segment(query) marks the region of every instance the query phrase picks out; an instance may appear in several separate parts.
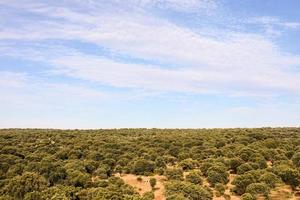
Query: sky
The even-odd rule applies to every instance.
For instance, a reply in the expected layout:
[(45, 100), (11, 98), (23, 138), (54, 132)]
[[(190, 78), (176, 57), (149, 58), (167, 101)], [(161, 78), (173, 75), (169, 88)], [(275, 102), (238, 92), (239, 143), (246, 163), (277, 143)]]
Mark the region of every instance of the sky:
[(260, 127), (300, 126), (300, 1), (295, 0), (121, 0), (0, 0), (0, 128), (87, 128), (195, 128)]

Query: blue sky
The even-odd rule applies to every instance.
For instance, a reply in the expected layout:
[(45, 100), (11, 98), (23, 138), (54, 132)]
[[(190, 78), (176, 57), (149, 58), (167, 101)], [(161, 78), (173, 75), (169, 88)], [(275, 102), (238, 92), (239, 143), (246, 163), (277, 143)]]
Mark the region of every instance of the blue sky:
[(179, 128), (234, 127), (300, 126), (300, 1), (296, 0), (147, 0), (102, 0), (38, 0), (0, 0), (0, 127), (81, 128), (110, 128), (133, 127)]

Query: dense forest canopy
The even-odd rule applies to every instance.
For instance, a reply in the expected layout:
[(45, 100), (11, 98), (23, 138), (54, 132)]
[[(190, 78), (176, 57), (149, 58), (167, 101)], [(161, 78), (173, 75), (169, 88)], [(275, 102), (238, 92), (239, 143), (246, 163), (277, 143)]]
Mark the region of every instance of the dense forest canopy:
[[(155, 188), (158, 183), (154, 175), (165, 177), (163, 184), (165, 188), (164, 197), (168, 200), (207, 200), (219, 197), (226, 199), (235, 196), (243, 199), (270, 198), (278, 186), (290, 186), (293, 195), (297, 195), (298, 187), (300, 183), (300, 128), (260, 128), (258, 129), (133, 129), (87, 130), (23, 129), (0, 129), (0, 199), (6, 200), (15, 199), (37, 200), (41, 199), (102, 200), (106, 199), (121, 200), (149, 200), (155, 198), (154, 193)], [(131, 185), (126, 183), (122, 178), (122, 174), (133, 174), (139, 178), (147, 176), (152, 177), (149, 182), (153, 190), (142, 195)]]

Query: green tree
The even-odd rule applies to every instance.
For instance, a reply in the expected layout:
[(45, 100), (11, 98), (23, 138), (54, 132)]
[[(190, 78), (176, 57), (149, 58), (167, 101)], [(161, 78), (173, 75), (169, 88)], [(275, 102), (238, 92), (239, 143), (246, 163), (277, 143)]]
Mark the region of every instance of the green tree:
[(170, 168), (172, 169), (167, 169), (165, 172), (165, 176), (166, 176), (168, 180), (183, 180), (183, 170), (179, 168)]
[(165, 184), (166, 189), (166, 193), (167, 199), (168, 199), (174, 195), (181, 195), (186, 198), (192, 200), (212, 200), (212, 193), (205, 188), (199, 185), (192, 184), (192, 183), (177, 181), (170, 181)]
[(253, 183), (249, 185), (248, 185), (246, 189), (246, 193), (249, 193), (253, 195), (254, 197), (258, 195), (264, 195), (267, 199), (270, 191), (270, 190), (267, 184), (263, 183)]
[(246, 174), (236, 176), (234, 180), (233, 181), (233, 185), (235, 185), (234, 191), (239, 195), (243, 195), (241, 194), (245, 193), (247, 186), (251, 184), (256, 182), (257, 180), (255, 176), (251, 174), (246, 173)]
[(201, 172), (194, 170), (192, 171), (188, 174), (186, 176), (186, 181), (190, 182), (194, 184), (202, 184), (203, 181), (201, 177)]
[(26, 193), (32, 192), (35, 191), (41, 191), (47, 188), (48, 184), (45, 178), (35, 173), (26, 172), (20, 176), (17, 176), (10, 180), (4, 189), (5, 193), (17, 199), (23, 199)]
[(156, 178), (152, 178), (154, 177), (150, 178), (150, 180), (149, 181), (152, 188), (153, 190), (155, 186), (157, 181)]
[(134, 174), (141, 175), (146, 175), (153, 172), (154, 170), (154, 163), (150, 161), (143, 159), (137, 159), (139, 160), (135, 161), (133, 166), (132, 171)]
[(237, 174), (241, 175), (242, 174), (243, 174), (248, 171), (253, 170), (253, 167), (248, 163), (244, 163), (242, 164), (238, 167), (237, 168)]
[(300, 152), (296, 152), (292, 157), (292, 161), (294, 165), (294, 166), (299, 167), (300, 167)]
[(271, 172), (267, 172), (265, 173), (260, 177), (259, 181), (262, 182), (266, 183), (270, 188), (274, 188), (277, 182), (278, 183), (280, 180), (278, 176)]
[(226, 189), (224, 185), (220, 183), (216, 183), (218, 184), (215, 184), (215, 189), (217, 192), (217, 196), (221, 196), (224, 195), (225, 189)]
[(160, 157), (160, 156), (155, 159), (155, 164), (156, 168), (166, 168), (166, 164), (163, 158), (164, 157)]
[(287, 165), (279, 165), (275, 167), (274, 166), (273, 172), (278, 175), (284, 182), (292, 187), (292, 189), (295, 189), (298, 185), (299, 187), (300, 181), (300, 174), (298, 170), (292, 168)]
[(214, 165), (208, 169), (207, 175), (207, 179), (209, 183), (213, 186), (217, 183), (227, 184), (229, 180), (228, 177), (229, 177), (229, 173), (227, 172), (226, 168), (222, 166)]
[(256, 199), (255, 196), (254, 198), (252, 194), (248, 193), (244, 193), (241, 197), (241, 200), (255, 200)]

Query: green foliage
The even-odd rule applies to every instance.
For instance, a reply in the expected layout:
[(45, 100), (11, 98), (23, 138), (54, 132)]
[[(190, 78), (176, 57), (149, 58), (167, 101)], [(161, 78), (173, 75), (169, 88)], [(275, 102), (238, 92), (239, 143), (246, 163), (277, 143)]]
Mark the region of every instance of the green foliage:
[(35, 173), (26, 172), (20, 176), (17, 176), (10, 180), (9, 181), (8, 183), (4, 188), (5, 193), (17, 199), (21, 199), (24, 198), (25, 194), (30, 192), (37, 191), (41, 191), (47, 188), (48, 183), (47, 183), (45, 178)]
[(247, 174), (240, 175), (236, 176), (233, 182), (233, 183), (235, 186), (234, 191), (239, 195), (243, 195), (241, 194), (245, 193), (247, 186), (251, 184), (256, 182), (257, 180), (257, 179), (254, 175), (250, 174), (247, 173)]
[(202, 186), (203, 181), (201, 176), (201, 172), (197, 171), (198, 170), (194, 170), (192, 171), (188, 174), (186, 176), (186, 181), (187, 181), (194, 184), (201, 184)]
[(252, 194), (248, 193), (245, 193), (241, 196), (241, 200), (255, 200), (256, 199)]
[[(56, 199), (87, 200), (102, 200), (106, 199), (133, 200), (152, 199), (151, 195), (142, 197), (130, 186), (126, 184), (120, 178), (114, 177), (116, 173), (133, 173), (139, 175), (166, 175), (169, 184), (178, 191), (169, 188), (167, 198), (171, 200), (202, 199), (200, 193), (209, 199), (213, 196), (209, 188), (201, 186), (203, 177), (207, 178), (211, 186), (221, 195), (228, 178), (229, 173), (236, 174), (233, 191), (240, 195), (251, 189), (252, 194), (258, 184), (264, 184), (273, 189), (277, 182), (282, 181), (296, 189), (300, 183), (300, 147), (300, 128), (262, 128), (260, 129), (183, 129), (129, 129), (107, 130), (76, 130), (4, 129), (0, 130), (0, 199), (51, 199), (54, 195)], [(183, 176), (184, 171), (189, 173), (184, 181)], [(271, 161), (273, 165), (268, 167), (266, 161)], [(248, 192), (242, 197), (249, 196)]]
[(232, 173), (237, 173), (237, 169), (240, 165), (244, 163), (244, 162), (241, 158), (237, 157), (233, 158), (232, 157), (229, 161), (229, 163), (230, 169), (234, 172)]
[(266, 196), (264, 197), (268, 197), (268, 195), (270, 191), (270, 190), (267, 184), (263, 183), (253, 183), (249, 185), (248, 185), (246, 189), (246, 193), (249, 193), (255, 197), (256, 196), (260, 194)]
[(166, 200), (190, 200), (187, 198), (183, 196), (185, 195), (181, 194), (173, 194), (175, 195), (171, 195), (166, 198)]
[(294, 166), (299, 167), (300, 167), (300, 152), (296, 152), (292, 157), (292, 161), (294, 165)]
[(154, 195), (153, 191), (149, 192), (146, 192), (141, 199), (142, 200), (153, 200), (154, 199)]
[(157, 180), (156, 182), (156, 178), (152, 178), (154, 177), (150, 178), (149, 182), (150, 182), (151, 187), (154, 188), (156, 184)]
[(238, 167), (237, 168), (237, 174), (241, 175), (242, 174), (243, 174), (248, 171), (253, 170), (253, 167), (248, 163), (244, 163), (242, 164)]
[(171, 196), (172, 198), (171, 199), (175, 199), (173, 196), (176, 195), (176, 198), (179, 198), (179, 194), (180, 195), (190, 200), (211, 200), (212, 198), (212, 194), (208, 190), (201, 186), (190, 183), (178, 181), (170, 181), (165, 184), (166, 190), (166, 194), (168, 200)]
[(298, 170), (294, 169), (287, 165), (281, 164), (282, 165), (275, 166), (273, 170), (275, 174), (277, 174), (282, 180), (284, 182), (287, 184), (289, 184), (294, 190), (298, 185), (299, 187), (300, 181), (300, 174)]
[(150, 161), (143, 159), (138, 159), (138, 160), (134, 162), (132, 170), (132, 173), (139, 175), (146, 175), (153, 172), (154, 170), (154, 163), (151, 161)]
[(166, 168), (166, 164), (163, 158), (163, 157), (160, 156), (155, 159), (155, 164), (156, 168)]
[(277, 183), (281, 180), (278, 177), (278, 176), (271, 172), (267, 172), (265, 173), (260, 177), (259, 181), (262, 182), (263, 182), (269, 186), (270, 188), (274, 188), (276, 184)]
[(180, 168), (181, 166), (183, 170), (189, 170), (194, 169), (198, 166), (198, 162), (190, 158), (188, 159), (186, 159), (180, 162), (179, 164)]
[(215, 184), (215, 190), (217, 191), (218, 195), (216, 196), (219, 196), (224, 195), (225, 189), (226, 189), (224, 185), (220, 183), (216, 183), (218, 184)]
[(172, 169), (167, 169), (165, 172), (165, 176), (166, 176), (168, 180), (183, 180), (183, 170), (180, 168), (170, 168)]
[(229, 180), (228, 178), (229, 174), (224, 166), (216, 165), (214, 165), (208, 169), (207, 174), (207, 179), (209, 183), (213, 186), (217, 183), (227, 184)]

